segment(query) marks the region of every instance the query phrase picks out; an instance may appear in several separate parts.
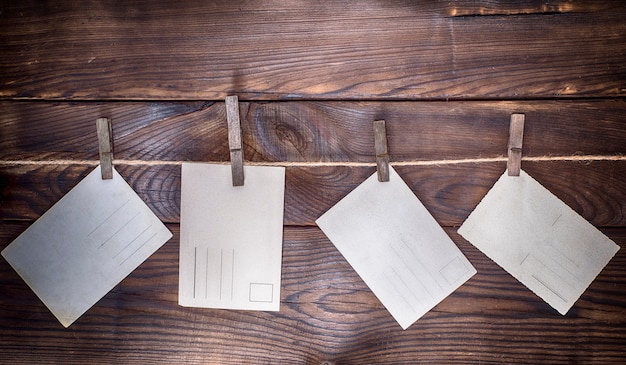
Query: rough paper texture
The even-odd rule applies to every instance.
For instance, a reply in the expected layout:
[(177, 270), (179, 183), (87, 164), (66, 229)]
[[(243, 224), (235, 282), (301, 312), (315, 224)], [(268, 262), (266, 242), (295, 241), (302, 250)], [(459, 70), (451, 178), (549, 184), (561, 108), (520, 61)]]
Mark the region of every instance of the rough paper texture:
[(2, 253), (5, 258), (63, 325), (67, 327), (77, 319), (168, 240), (172, 235), (141, 199), (113, 168), (113, 179), (102, 180), (99, 166), (92, 172), (8, 246)]
[(278, 311), (280, 303), (280, 284), (282, 253), (282, 237), (285, 169), (281, 167), (244, 166), (245, 181), (243, 186), (232, 187), (231, 166), (194, 163), (184, 163), (182, 169), (181, 218), (180, 268), (179, 287), (179, 304), (185, 306), (234, 309)]
[(457, 232), (461, 235), (563, 315), (567, 312), (619, 249), (617, 245), (522, 170), (519, 177), (509, 176), (505, 172), (466, 220)]
[(476, 271), (439, 225), (391, 166), (390, 168), (390, 182), (378, 182), (376, 172), (317, 220), (318, 225), (366, 283), (404, 330), (471, 277)]

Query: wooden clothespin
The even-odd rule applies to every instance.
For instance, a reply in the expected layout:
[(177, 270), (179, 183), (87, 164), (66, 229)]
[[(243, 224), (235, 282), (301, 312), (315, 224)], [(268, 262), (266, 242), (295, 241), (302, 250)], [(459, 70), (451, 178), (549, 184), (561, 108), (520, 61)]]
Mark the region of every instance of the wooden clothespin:
[(244, 186), (243, 156), (242, 133), (240, 124), (238, 100), (238, 96), (227, 96), (225, 101), (228, 127), (228, 135), (232, 175), (232, 182), (233, 186)]
[(386, 133), (385, 120), (378, 120), (373, 122), (374, 136), (374, 143), (376, 159), (378, 182), (385, 182), (389, 181), (389, 157), (387, 145), (387, 138)]
[(508, 149), (508, 159), (507, 166), (508, 176), (520, 176), (522, 152), (523, 136), (525, 116), (524, 114), (511, 114), (510, 125)]
[(112, 127), (111, 120), (108, 118), (98, 118), (96, 122), (99, 150), (101, 173), (102, 179), (112, 179), (113, 175), (113, 168), (112, 164), (113, 156), (113, 150)]

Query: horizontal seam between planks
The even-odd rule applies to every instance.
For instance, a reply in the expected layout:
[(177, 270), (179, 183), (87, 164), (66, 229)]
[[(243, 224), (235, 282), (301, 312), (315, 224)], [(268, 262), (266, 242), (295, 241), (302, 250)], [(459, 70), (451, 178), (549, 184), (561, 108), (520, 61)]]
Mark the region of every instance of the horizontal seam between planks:
[[(350, 162), (344, 161), (322, 162), (255, 162), (245, 161), (245, 164), (251, 166), (272, 166), (295, 167), (365, 167), (376, 166), (376, 162)], [(444, 165), (469, 164), (500, 162), (507, 161), (507, 157), (495, 157), (491, 158), (452, 159), (436, 160), (418, 160), (389, 162), (393, 166), (421, 166)], [(521, 161), (534, 161), (539, 162), (562, 161), (586, 162), (599, 161), (626, 161), (626, 156), (618, 155), (575, 155), (571, 156), (545, 156), (523, 157)], [(84, 165), (95, 166), (99, 164), (99, 160), (87, 160), (58, 159), (54, 160), (0, 160), (0, 166), (8, 166), (31, 165), (39, 166), (52, 165)], [(208, 163), (229, 165), (230, 161), (183, 161), (161, 160), (133, 160), (119, 159), (114, 161), (115, 165), (136, 165), (153, 166), (180, 165), (183, 163)]]
[[(298, 97), (280, 97), (286, 93), (276, 93), (277, 97), (271, 98), (246, 98), (247, 94), (258, 94), (258, 92), (231, 93), (239, 96), (239, 102), (262, 103), (313, 102), (414, 102), (418, 103), (431, 102), (514, 102), (564, 101), (621, 100), (626, 99), (626, 95), (622, 94), (592, 95), (526, 95), (515, 96), (511, 95), (504, 96), (450, 96), (416, 97), (380, 96), (340, 97), (317, 97), (309, 95)], [(162, 98), (104, 98), (43, 98), (0, 96), (0, 102), (68, 103), (170, 103), (218, 102), (224, 102), (224, 98)]]

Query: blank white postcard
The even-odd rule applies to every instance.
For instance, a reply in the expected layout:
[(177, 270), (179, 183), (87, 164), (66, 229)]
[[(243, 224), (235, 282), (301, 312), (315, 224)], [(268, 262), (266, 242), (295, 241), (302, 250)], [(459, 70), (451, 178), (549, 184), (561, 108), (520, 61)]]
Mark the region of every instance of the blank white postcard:
[(97, 167), (69, 192), (2, 251), (2, 255), (64, 326), (69, 326), (173, 236), (169, 231), (117, 172), (113, 168), (113, 179), (102, 180), (100, 167)]
[(457, 232), (563, 315), (567, 312), (619, 249), (617, 245), (525, 172), (521, 171), (519, 177), (503, 174), (463, 224)]
[(390, 165), (390, 181), (378, 182), (376, 172), (320, 217), (316, 222), (322, 230), (360, 276), (403, 329), (407, 328), (460, 286), (477, 272), (394, 169)]
[(231, 309), (277, 311), (280, 305), (280, 284), (281, 274), (285, 171), (285, 167), (244, 166), (245, 185), (232, 187), (231, 165), (184, 163), (182, 168), (180, 265), (179, 288), (179, 304), (184, 306)]

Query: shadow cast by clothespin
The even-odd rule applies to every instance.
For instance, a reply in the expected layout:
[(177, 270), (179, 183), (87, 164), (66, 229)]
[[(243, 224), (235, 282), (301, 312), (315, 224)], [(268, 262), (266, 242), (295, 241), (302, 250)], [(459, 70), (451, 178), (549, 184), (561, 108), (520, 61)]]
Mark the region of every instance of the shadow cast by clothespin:
[(519, 176), (520, 174), (521, 166), (522, 150), (525, 114), (511, 114), (510, 125), (508, 149), (508, 157), (507, 166), (508, 176)]
[(389, 156), (388, 152), (386, 131), (385, 120), (378, 120), (373, 122), (375, 155), (376, 156), (377, 172), (378, 182), (389, 182)]
[(233, 186), (244, 186), (243, 156), (242, 132), (241, 128), (239, 115), (238, 96), (227, 96), (225, 100), (227, 117), (229, 146), (231, 163), (232, 177), (232, 182)]
[(111, 119), (107, 118), (98, 118), (96, 122), (99, 150), (101, 173), (102, 179), (112, 179), (113, 175), (113, 167), (112, 163), (113, 157), (113, 149), (112, 128)]

